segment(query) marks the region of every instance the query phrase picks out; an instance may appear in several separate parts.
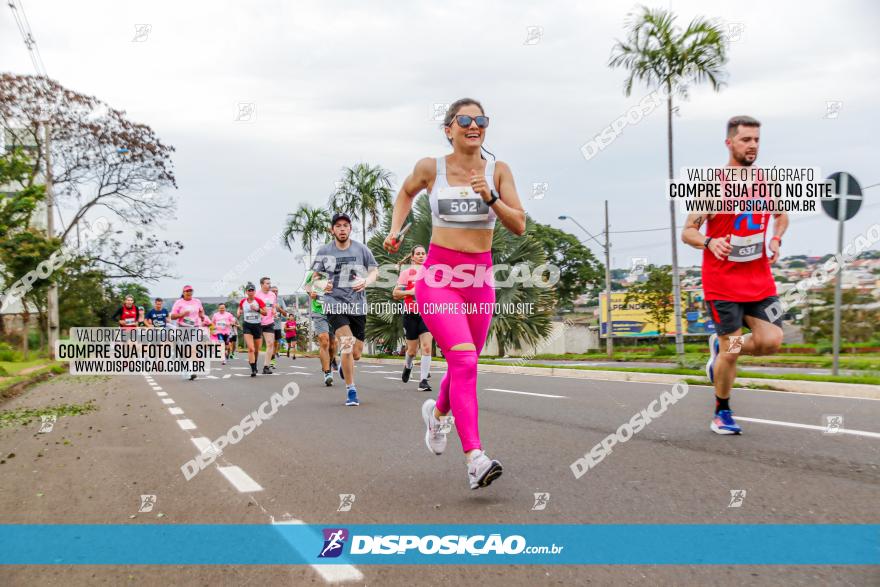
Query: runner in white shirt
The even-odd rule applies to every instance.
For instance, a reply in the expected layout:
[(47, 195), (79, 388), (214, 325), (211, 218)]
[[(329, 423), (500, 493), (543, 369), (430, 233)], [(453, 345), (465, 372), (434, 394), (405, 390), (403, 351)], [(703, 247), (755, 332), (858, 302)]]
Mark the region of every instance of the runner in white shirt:
[(237, 314), (243, 321), (243, 332), (248, 351), (248, 359), (251, 369), (251, 378), (256, 376), (260, 342), (263, 334), (262, 320), (267, 314), (265, 303), (255, 295), (255, 286), (249, 282), (246, 287), (246, 297), (239, 302)]

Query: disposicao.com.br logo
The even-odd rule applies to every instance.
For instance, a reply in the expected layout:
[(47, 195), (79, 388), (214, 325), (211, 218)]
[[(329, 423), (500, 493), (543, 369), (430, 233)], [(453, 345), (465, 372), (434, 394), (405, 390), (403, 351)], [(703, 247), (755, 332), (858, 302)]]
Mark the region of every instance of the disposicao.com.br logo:
[[(529, 546), (523, 536), (514, 534), (504, 537), (496, 532), (488, 535), (402, 535), (351, 535), (349, 555), (469, 555), (474, 556), (489, 555), (560, 554), (564, 547), (555, 545)], [(324, 543), (319, 558), (339, 557), (349, 536), (348, 530), (343, 528), (323, 529)]]

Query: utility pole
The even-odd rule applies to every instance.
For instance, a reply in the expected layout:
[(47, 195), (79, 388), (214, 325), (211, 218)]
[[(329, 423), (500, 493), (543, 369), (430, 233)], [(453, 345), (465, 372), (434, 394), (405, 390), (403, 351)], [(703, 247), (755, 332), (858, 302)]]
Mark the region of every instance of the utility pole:
[[(47, 315), (49, 358), (55, 359), (55, 344), (59, 337), (59, 314), (57, 281), (50, 274), (47, 296)], [(54, 227), (54, 193), (51, 167), (50, 128), (48, 122), (43, 126), (44, 134), (44, 152), (46, 171), (45, 183), (47, 218), (47, 234), (49, 238), (54, 238), (55, 234)]]
[(607, 327), (606, 348), (609, 359), (613, 358), (613, 332), (612, 309), (611, 279), (610, 264), (610, 233), (608, 201), (605, 199), (605, 243), (604, 243), (606, 266), (605, 274), (606, 284), (606, 317)]
[[(606, 265), (606, 310), (607, 330), (606, 343), (607, 353), (609, 358), (613, 358), (613, 340), (612, 336), (613, 330), (611, 302), (611, 284), (610, 261), (610, 231), (608, 206), (608, 202), (606, 199), (605, 204), (605, 242), (601, 242), (584, 227), (573, 217), (565, 215), (559, 215), (558, 220), (571, 220), (593, 240), (604, 249)], [(601, 326), (601, 302), (600, 304), (600, 328)]]

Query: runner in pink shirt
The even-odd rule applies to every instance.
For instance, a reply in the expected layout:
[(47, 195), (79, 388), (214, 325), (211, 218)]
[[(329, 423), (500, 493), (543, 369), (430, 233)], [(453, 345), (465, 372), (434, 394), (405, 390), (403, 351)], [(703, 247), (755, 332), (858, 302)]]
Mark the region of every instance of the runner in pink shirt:
[[(230, 335), (233, 323), (237, 320), (234, 315), (226, 311), (226, 303), (220, 303), (218, 309), (211, 318), (214, 328), (214, 333), (217, 339), (223, 342), (226, 356), (230, 354)], [(226, 360), (224, 357), (222, 364), (226, 365)]]
[(173, 305), (169, 318), (179, 327), (186, 328), (195, 328), (202, 327), (207, 320), (202, 303), (199, 299), (193, 297), (193, 290), (192, 286), (185, 286), (181, 298), (177, 299)]
[[(181, 298), (177, 299), (173, 305), (169, 318), (178, 328), (202, 328), (208, 320), (201, 302), (198, 298), (193, 298), (193, 288), (189, 285), (184, 286)], [(196, 377), (196, 373), (182, 373), (184, 379), (194, 380)]]
[[(255, 293), (255, 297), (264, 303), (266, 312), (261, 319), (262, 337), (266, 344), (266, 358), (262, 372), (264, 374), (271, 374), (270, 363), (271, 359), (274, 355), (275, 345), (276, 343), (274, 333), (274, 320), (276, 309), (277, 299), (277, 295), (270, 290), (271, 284), (269, 277), (262, 277), (260, 281), (260, 290)], [(259, 355), (259, 348), (257, 352)]]

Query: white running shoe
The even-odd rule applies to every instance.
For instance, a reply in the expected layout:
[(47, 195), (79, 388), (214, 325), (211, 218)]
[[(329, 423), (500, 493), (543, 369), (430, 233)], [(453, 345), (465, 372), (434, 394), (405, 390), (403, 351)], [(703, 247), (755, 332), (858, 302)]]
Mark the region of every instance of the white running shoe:
[(423, 403), (422, 410), (422, 416), (426, 426), (425, 443), (429, 450), (436, 455), (441, 455), (445, 450), (447, 443), (447, 436), (455, 419), (451, 416), (442, 417), (438, 420), (434, 415), (434, 409), (437, 401), (429, 399)]
[(714, 370), (715, 362), (720, 350), (719, 340), (718, 335), (713, 333), (709, 338), (710, 355), (705, 367), (706, 375), (710, 382), (714, 384)]
[(499, 461), (491, 459), (481, 450), (478, 455), (475, 455), (467, 465), (468, 471), (468, 477), (471, 490), (483, 487), (487, 487), (496, 479), (501, 476), (503, 469)]

